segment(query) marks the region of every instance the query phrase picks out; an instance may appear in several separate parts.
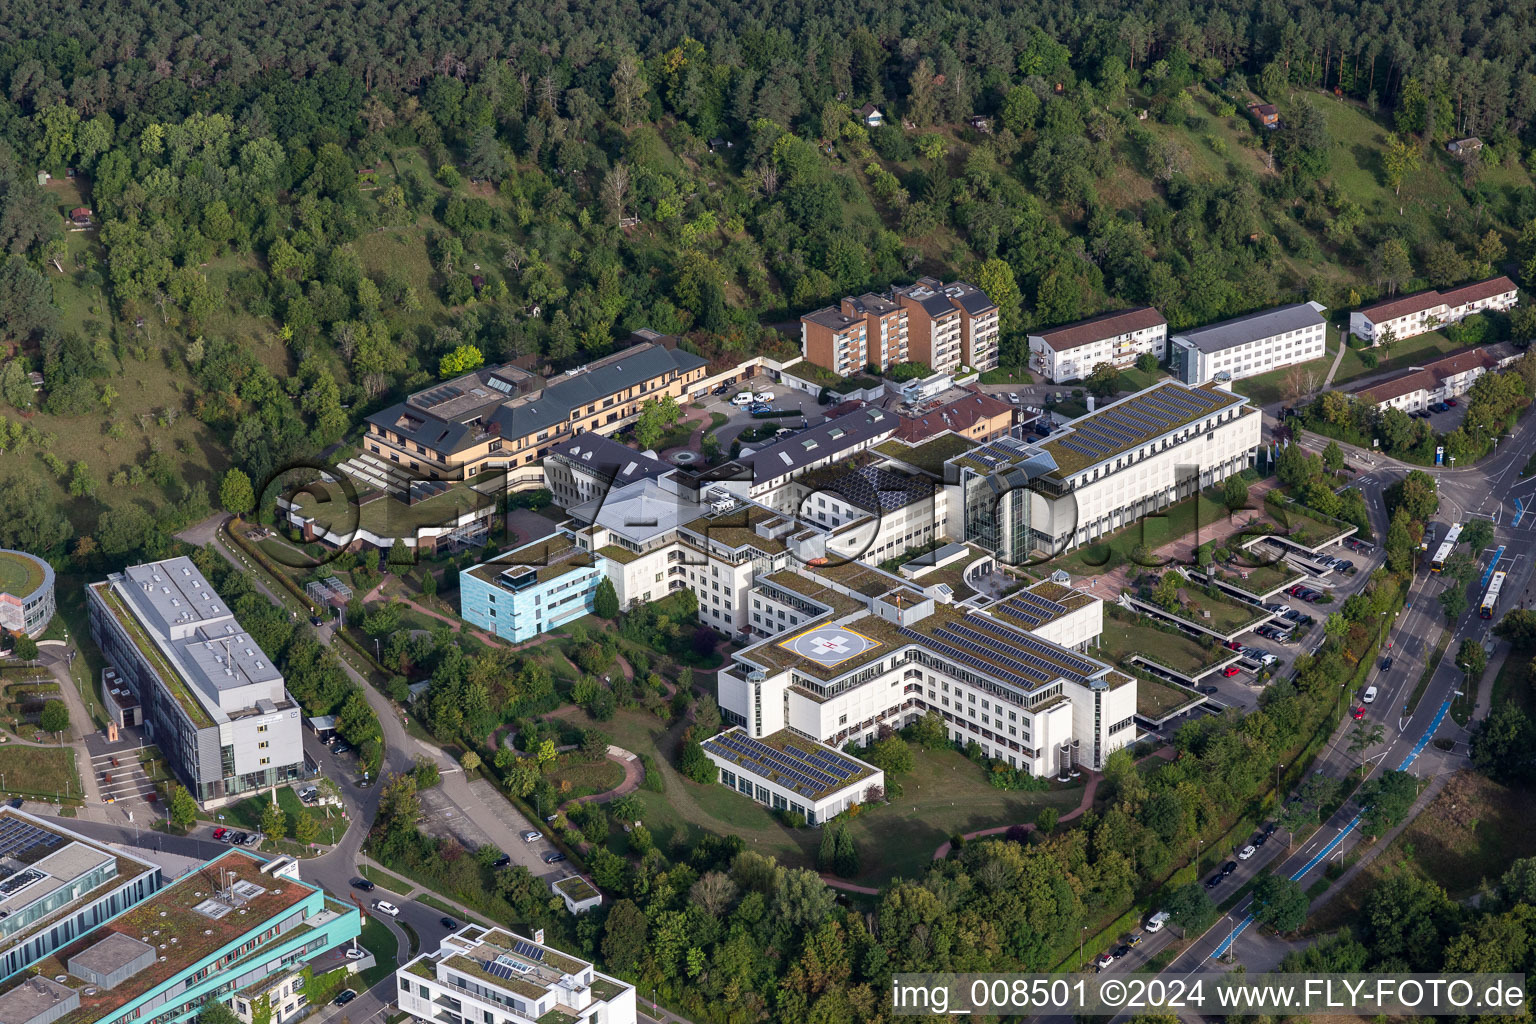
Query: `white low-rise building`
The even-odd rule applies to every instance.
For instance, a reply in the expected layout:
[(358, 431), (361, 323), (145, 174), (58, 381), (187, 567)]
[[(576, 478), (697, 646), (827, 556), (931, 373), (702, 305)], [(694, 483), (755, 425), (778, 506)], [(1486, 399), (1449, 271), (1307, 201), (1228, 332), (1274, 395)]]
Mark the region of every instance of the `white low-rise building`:
[(1161, 361), (1166, 354), (1167, 320), (1153, 307), (1141, 307), (1101, 315), (1082, 321), (1041, 330), (1028, 334), (1030, 368), (1055, 383), (1086, 378), (1099, 363), (1108, 363), (1120, 369), (1131, 366), (1141, 354), (1151, 354)]
[(526, 1024), (543, 1020), (575, 1021), (579, 1024), (636, 1024), (637, 1012), (634, 986), (597, 972), (591, 964), (544, 944), (541, 930), (530, 940), (506, 930), (471, 925), (443, 938), (437, 950), (415, 957), (396, 970), (396, 1005), (415, 1020), (431, 1024)]
[(1314, 302), (1303, 302), (1280, 307), (1175, 334), (1171, 339), (1170, 369), (1174, 376), (1187, 385), (1196, 386), (1218, 379), (1235, 380), (1321, 357), (1326, 349), (1326, 322), (1322, 315), (1326, 307)]
[(1397, 342), (1430, 331), (1487, 310), (1505, 311), (1518, 304), (1517, 286), (1505, 275), (1444, 291), (1430, 290), (1379, 302), (1350, 313), (1350, 330), (1353, 335), (1379, 346), (1386, 335)]
[(884, 799), (884, 773), (879, 768), (787, 730), (759, 738), (750, 737), (742, 727), (732, 727), (702, 742), (703, 750), (719, 771), (718, 782), (776, 811), (798, 814), (810, 824), (821, 824), (857, 804)]
[(1507, 366), (1519, 358), (1519, 352), (1508, 342), (1458, 352), (1418, 367), (1412, 367), (1378, 382), (1356, 389), (1351, 393), (1356, 399), (1373, 405), (1382, 411), (1393, 408), (1409, 413), (1424, 409), (1434, 403), (1461, 396), (1485, 373)]

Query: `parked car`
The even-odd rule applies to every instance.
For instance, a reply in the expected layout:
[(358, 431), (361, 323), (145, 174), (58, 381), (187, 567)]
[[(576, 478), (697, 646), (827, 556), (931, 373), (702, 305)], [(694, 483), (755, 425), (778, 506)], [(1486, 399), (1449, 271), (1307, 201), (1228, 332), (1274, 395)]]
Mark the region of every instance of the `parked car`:
[(1226, 877), (1229, 876), (1236, 871), (1238, 866), (1235, 861), (1228, 861), (1223, 866), (1221, 870), (1222, 877)]
[(368, 954), (367, 950), (355, 948), (348, 948), (344, 954), (347, 959), (358, 960), (365, 958)]
[(440, 917), (440, 923), (445, 929), (453, 930), (457, 928), (457, 923), (452, 917), (446, 916)]
[(1380, 664), (1380, 671), (1385, 672), (1390, 670), (1393, 663), (1393, 659), (1390, 655), (1383, 658)]
[(1016, 393), (1007, 393), (1007, 400), (1013, 404), (1020, 404), (1020, 396)]
[(341, 992), (333, 1001), (335, 1006), (345, 1006), (356, 998), (357, 994), (355, 990), (349, 988)]
[(1376, 686), (1372, 685), (1366, 688), (1361, 698), (1361, 705), (1373, 703), (1376, 698), (1378, 690)]
[(548, 864), (560, 863), (566, 859), (565, 854), (559, 851), (555, 851), (545, 855), (542, 860)]
[(321, 615), (313, 615), (308, 619), (311, 625), (318, 628), (324, 625), (326, 620)]
[(367, 892), (373, 891), (376, 887), (375, 883), (365, 878), (358, 877), (352, 880), (351, 885), (355, 888)]
[(731, 403), (736, 406), (741, 407), (745, 407), (753, 404), (754, 398), (752, 392), (742, 392), (737, 394), (732, 398)]
[(1116, 959), (1112, 952), (1106, 951), (1097, 957), (1095, 963), (1096, 967), (1102, 968), (1107, 967), (1113, 963)]
[(381, 900), (376, 900), (373, 905), (373, 909), (378, 913), (393, 917), (398, 917), (400, 909), (391, 903)]
[(224, 841), (230, 832), (229, 828), (221, 827), (213, 829), (212, 838), (217, 841)]
[(1229, 665), (1222, 670), (1223, 676), (1229, 678), (1240, 673), (1239, 667), (1235, 665)]
[(1123, 958), (1129, 954), (1131, 950), (1130, 944), (1122, 944), (1114, 949), (1114, 954), (1117, 959)]
[(1212, 889), (1218, 886), (1223, 880), (1225, 876), (1220, 873), (1212, 876), (1205, 881), (1205, 888)]
[(1458, 403), (1456, 398), (1447, 398), (1444, 403), (1447, 407), (1456, 407)]
[(1266, 843), (1268, 838), (1267, 834), (1261, 832), (1261, 833), (1255, 835), (1251, 841), (1251, 845), (1254, 847), (1261, 847)]
[(263, 838), (261, 832), (253, 832), (248, 834), (244, 834), (244, 838), (240, 841), (243, 846), (257, 846)]
[(535, 830), (526, 830), (521, 833), (522, 840), (526, 843), (533, 843), (543, 838), (543, 834)]
[(1165, 911), (1159, 911), (1151, 916), (1146, 922), (1145, 929), (1148, 933), (1155, 933), (1160, 931), (1169, 919), (1170, 915)]
[(1227, 640), (1222, 642), (1222, 646), (1230, 650), (1239, 650), (1242, 646), (1237, 640)]
[(495, 861), (493, 863), (492, 867), (497, 869), (505, 867), (509, 865), (511, 861), (510, 855), (504, 853)]
[(1219, 692), (1216, 686), (1210, 685), (1199, 687), (1199, 692), (1208, 696), (1215, 695)]
[(336, 745), (333, 749), (333, 754), (339, 756), (352, 753), (353, 749), (349, 744), (343, 742)]
[(719, 396), (729, 393), (732, 386), (730, 383), (723, 383), (713, 388), (711, 392), (712, 395)]
[(770, 403), (776, 400), (775, 392), (769, 391), (757, 392), (754, 396), (755, 400), (760, 403)]
[(1237, 855), (1239, 860), (1246, 860), (1251, 858), (1257, 851), (1256, 847), (1252, 843), (1242, 848)]
[(1366, 710), (1364, 706), (1358, 706), (1353, 710), (1352, 715), (1353, 719), (1358, 720), (1363, 720), (1366, 714)]
[(1127, 946), (1133, 948), (1141, 944), (1144, 937), (1140, 932), (1134, 933), (1127, 939)]
[(236, 845), (244, 845), (249, 837), (247, 832), (242, 831), (238, 831), (227, 837), (226, 841)]

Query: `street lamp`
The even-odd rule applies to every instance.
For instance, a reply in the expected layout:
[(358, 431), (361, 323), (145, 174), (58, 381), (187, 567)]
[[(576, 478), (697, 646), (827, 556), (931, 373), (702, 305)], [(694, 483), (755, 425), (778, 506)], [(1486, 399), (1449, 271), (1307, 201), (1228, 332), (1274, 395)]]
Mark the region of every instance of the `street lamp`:
[(1081, 967), (1084, 957), (1084, 953), (1083, 946), (1088, 925), (1083, 925), (1080, 932), (1080, 952), (1079, 961)]
[(1280, 773), (1285, 766), (1282, 764), (1277, 764), (1276, 769), (1276, 784), (1275, 789), (1276, 801), (1278, 805), (1281, 798), (1280, 791)]

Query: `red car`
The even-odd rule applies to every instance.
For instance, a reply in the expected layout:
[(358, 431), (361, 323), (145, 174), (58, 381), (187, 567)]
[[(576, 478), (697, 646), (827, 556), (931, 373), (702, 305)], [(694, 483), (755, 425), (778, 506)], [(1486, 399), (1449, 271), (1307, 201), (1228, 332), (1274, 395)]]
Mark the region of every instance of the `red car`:
[(1445, 398), (1445, 404), (1450, 407), (1456, 407), (1458, 403), (1455, 398)]
[(1222, 646), (1230, 650), (1236, 651), (1241, 649), (1243, 645), (1235, 640), (1222, 641)]
[(1223, 669), (1223, 677), (1231, 677), (1239, 674), (1240, 670), (1238, 666), (1234, 665), (1230, 665)]
[(1352, 713), (1352, 717), (1356, 720), (1360, 720), (1364, 718), (1366, 714), (1366, 710), (1364, 706), (1357, 706)]
[(214, 840), (223, 841), (230, 831), (228, 828), (218, 827), (213, 832), (212, 836)]

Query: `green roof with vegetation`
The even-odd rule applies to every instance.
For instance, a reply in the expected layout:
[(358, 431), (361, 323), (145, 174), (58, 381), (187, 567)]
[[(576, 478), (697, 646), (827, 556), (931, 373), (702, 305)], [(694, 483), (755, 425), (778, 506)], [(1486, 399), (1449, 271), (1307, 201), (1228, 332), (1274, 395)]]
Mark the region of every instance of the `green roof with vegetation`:
[(40, 560), (21, 552), (9, 551), (0, 551), (0, 593), (8, 594), (19, 598), (26, 598), (42, 586), (46, 578), (46, 573)]
[(214, 725), (213, 719), (201, 701), (196, 697), (179, 672), (174, 668), (108, 582), (91, 584), (92, 590), (100, 597), (115, 619), (146, 659), (167, 690), (173, 695), (197, 728), (208, 728)]
[(873, 451), (904, 463), (933, 476), (942, 476), (944, 464), (976, 446), (976, 442), (951, 432), (946, 432), (917, 445), (910, 445), (893, 437), (873, 447)]
[(584, 878), (578, 875), (561, 879), (554, 884), (555, 889), (575, 902), (581, 902), (600, 897), (600, 893)]

